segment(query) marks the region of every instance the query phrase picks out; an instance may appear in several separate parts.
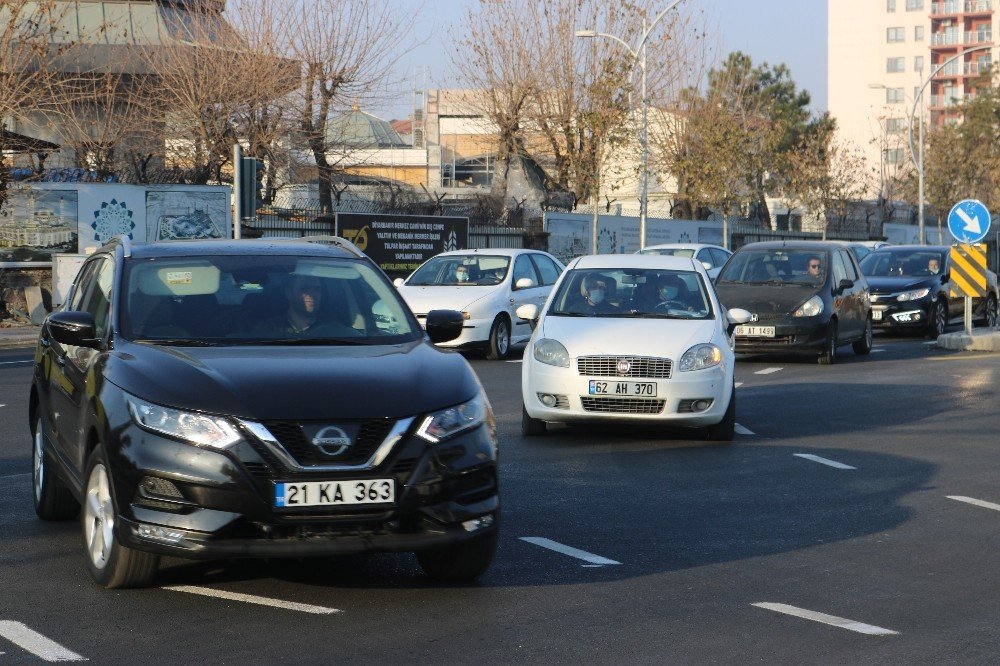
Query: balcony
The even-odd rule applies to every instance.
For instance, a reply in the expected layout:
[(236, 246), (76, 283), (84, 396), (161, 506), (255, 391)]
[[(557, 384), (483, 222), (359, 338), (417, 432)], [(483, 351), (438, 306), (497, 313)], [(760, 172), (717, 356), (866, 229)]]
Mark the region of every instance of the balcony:
[(932, 95), (930, 98), (930, 106), (934, 108), (948, 108), (960, 105), (963, 101), (961, 97), (957, 97), (949, 94), (944, 95)]
[(983, 14), (992, 12), (992, 0), (965, 0), (963, 9), (965, 14)]
[(968, 45), (992, 43), (992, 30), (980, 30), (978, 31), (970, 31), (964, 33), (964, 44)]
[(964, 74), (968, 76), (978, 76), (983, 73), (992, 66), (992, 62), (987, 60), (983, 61), (979, 61), (966, 63), (964, 65)]
[(934, 73), (935, 78), (954, 78), (962, 75), (962, 70), (961, 65), (958, 61), (950, 63)]
[(931, 5), (931, 16), (951, 15), (958, 14), (962, 5), (961, 0), (945, 0), (938, 2), (933, 2)]
[(932, 46), (948, 46), (960, 44), (962, 38), (961, 33), (957, 32), (947, 32), (935, 33), (931, 35), (931, 42)]

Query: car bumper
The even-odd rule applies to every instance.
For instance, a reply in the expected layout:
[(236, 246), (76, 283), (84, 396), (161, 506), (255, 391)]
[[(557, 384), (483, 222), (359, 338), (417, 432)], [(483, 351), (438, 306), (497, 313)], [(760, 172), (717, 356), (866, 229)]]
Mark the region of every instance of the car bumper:
[[(493, 320), (478, 319), (471, 319), (464, 322), (462, 333), (453, 340), (441, 343), (435, 343), (438, 347), (454, 349), (475, 349), (484, 347), (488, 342)], [(418, 314), (417, 318), (422, 327), (426, 329), (426, 314)]]
[(829, 322), (825, 321), (819, 321), (812, 318), (799, 322), (781, 320), (760, 325), (774, 326), (774, 337), (735, 335), (735, 353), (817, 353), (826, 348)]
[[(303, 472), (283, 468), (252, 435), (224, 452), (211, 451), (159, 437), (130, 425), (118, 450), (110, 450), (119, 517), (115, 532), (123, 544), (142, 551), (193, 559), (228, 557), (285, 557), (416, 550), (454, 543), (496, 530), (499, 518), (499, 497), (496, 464), (497, 445), (492, 424), (488, 424), (433, 446), (409, 434), (398, 443), (384, 463), (363, 472)], [(390, 505), (350, 505), (289, 508), (275, 507), (275, 482), (356, 480), (393, 478), (396, 500)], [(144, 479), (167, 480), (181, 497), (147, 493)]]
[[(711, 369), (691, 372), (673, 372), (670, 379), (602, 377), (579, 375), (575, 369), (575, 358), (570, 368), (559, 368), (526, 359), (526, 377), (522, 384), (525, 409), (531, 417), (545, 421), (573, 423), (620, 421), (658, 423), (683, 427), (713, 425), (721, 421), (726, 411), (733, 388), (732, 367), (729, 360)], [(656, 387), (656, 398), (600, 396), (590, 395), (590, 380), (605, 382), (654, 383)], [(712, 400), (710, 408), (697, 412), (684, 411), (684, 406), (695, 400)], [(552, 407), (543, 404), (539, 394), (557, 396), (560, 406)]]
[(924, 302), (916, 302), (877, 304), (872, 306), (872, 321), (873, 327), (881, 329), (913, 329), (927, 327), (929, 319), (932, 301)]

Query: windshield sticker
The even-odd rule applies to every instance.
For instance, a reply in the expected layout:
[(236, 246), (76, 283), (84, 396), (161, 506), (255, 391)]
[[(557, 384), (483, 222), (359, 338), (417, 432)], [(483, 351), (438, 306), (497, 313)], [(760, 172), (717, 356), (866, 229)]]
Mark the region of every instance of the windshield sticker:
[(170, 285), (192, 284), (192, 272), (188, 271), (176, 271), (166, 273), (166, 283)]

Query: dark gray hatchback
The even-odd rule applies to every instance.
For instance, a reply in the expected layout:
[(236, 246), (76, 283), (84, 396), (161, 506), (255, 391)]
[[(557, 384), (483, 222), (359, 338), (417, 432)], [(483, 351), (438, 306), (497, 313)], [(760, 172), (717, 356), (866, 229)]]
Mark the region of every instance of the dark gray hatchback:
[(738, 249), (725, 265), (715, 283), (719, 298), (726, 308), (743, 308), (752, 314), (751, 322), (737, 327), (735, 333), (736, 353), (793, 353), (815, 355), (822, 364), (833, 363), (840, 346), (851, 343), (856, 354), (869, 355), (873, 345), (871, 311), (868, 285), (853, 253), (839, 243), (812, 241), (780, 241), (748, 244)]
[(469, 580), (487, 570), (496, 546), (499, 511), (496, 428), (487, 398), (467, 362), (460, 355), (439, 350), (431, 342), (455, 339), (464, 323), (460, 312), (430, 312), (426, 335), (382, 272), (352, 245), (253, 241), (167, 242), (133, 247), (123, 241), (102, 248), (83, 264), (64, 309), (49, 316), (40, 335), (30, 396), (30, 422), (34, 440), (34, 506), (42, 519), (70, 519), (80, 512), (87, 565), (96, 582), (111, 588), (143, 585), (154, 579), (161, 554), (185, 558), (298, 557), (374, 551), (414, 551), (427, 574), (442, 580)]

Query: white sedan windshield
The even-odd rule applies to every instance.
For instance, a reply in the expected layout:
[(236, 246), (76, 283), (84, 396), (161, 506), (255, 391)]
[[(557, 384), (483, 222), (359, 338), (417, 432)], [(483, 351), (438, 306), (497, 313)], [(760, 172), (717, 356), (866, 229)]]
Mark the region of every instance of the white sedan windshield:
[(506, 278), (511, 258), (507, 256), (470, 254), (468, 255), (445, 255), (432, 258), (416, 270), (406, 283), (411, 286), (469, 286), (498, 285)]
[(551, 316), (606, 317), (709, 319), (714, 317), (711, 302), (700, 275), (693, 271), (630, 268), (626, 269), (575, 269), (565, 276), (547, 314)]

